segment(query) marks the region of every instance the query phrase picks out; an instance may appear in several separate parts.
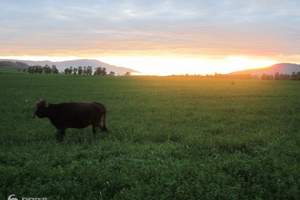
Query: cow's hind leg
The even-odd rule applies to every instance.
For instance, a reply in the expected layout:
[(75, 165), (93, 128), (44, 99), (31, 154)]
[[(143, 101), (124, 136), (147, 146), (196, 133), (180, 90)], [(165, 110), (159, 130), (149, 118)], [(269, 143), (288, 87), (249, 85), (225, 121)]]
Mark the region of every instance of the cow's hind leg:
[(106, 114), (104, 113), (101, 117), (100, 122), (99, 126), (100, 124), (100, 129), (103, 131), (109, 132), (108, 131), (106, 127), (106, 121), (105, 123), (106, 119), (106, 115), (105, 117)]
[(56, 134), (56, 138), (58, 142), (62, 142), (64, 138), (65, 134), (65, 129), (58, 129)]

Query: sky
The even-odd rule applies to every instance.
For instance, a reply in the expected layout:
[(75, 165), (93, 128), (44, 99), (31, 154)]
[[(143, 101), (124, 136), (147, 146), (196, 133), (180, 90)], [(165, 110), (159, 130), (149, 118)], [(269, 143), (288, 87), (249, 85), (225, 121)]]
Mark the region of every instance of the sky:
[(209, 1), (199, 0), (184, 1), (180, 0), (56, 0), (0, 0), (0, 58), (13, 58), (37, 60), (61, 60), (81, 58), (92, 58), (118, 65), (133, 68), (144, 74), (194, 74), (225, 73), (241, 69), (261, 67), (280, 62), (287, 62), (300, 63), (300, 0), (213, 0)]

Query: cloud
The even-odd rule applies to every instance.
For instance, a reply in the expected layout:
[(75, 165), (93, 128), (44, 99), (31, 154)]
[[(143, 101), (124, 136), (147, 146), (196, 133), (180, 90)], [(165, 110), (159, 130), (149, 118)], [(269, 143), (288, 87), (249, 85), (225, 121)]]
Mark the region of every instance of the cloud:
[(300, 30), (300, 14), (298, 10), (300, 2), (296, 0), (251, 0), (247, 1), (231, 0), (210, 1), (190, 0), (192, 1), (170, 0), (125, 0), (121, 1), (97, 0), (82, 1), (78, 0), (47, 0), (43, 1), (31, 0), (24, 1), (18, 0), (14, 1), (4, 0), (0, 2), (1, 11), (0, 16), (0, 44), (0, 54), (7, 53), (29, 52), (33, 53), (42, 52), (64, 52), (81, 53), (90, 51), (95, 53), (121, 51), (143, 51), (156, 50), (197, 53), (218, 54), (244, 53), (253, 54), (297, 54), (300, 50), (299, 44), (300, 40), (299, 34)]

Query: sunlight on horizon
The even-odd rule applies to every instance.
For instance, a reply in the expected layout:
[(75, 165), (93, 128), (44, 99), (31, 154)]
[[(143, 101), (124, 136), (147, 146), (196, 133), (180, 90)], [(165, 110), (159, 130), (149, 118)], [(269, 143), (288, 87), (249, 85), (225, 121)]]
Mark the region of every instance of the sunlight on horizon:
[(150, 56), (104, 56), (96, 58), (94, 57), (87, 57), (65, 56), (30, 56), (27, 55), (23, 56), (1, 56), (0, 59), (10, 59), (27, 60), (40, 61), (44, 60), (55, 61), (62, 61), (78, 59), (95, 59), (110, 64), (133, 69), (139, 72), (135, 75), (173, 75), (196, 74), (202, 74), (202, 75), (218, 73), (228, 73), (236, 71), (265, 67), (266, 67), (274, 64), (278, 62), (269, 58), (261, 58), (242, 56), (230, 56), (218, 58), (211, 58), (191, 56), (154, 56), (156, 55)]
[(229, 73), (236, 71), (258, 68), (267, 67), (278, 62), (272, 59), (254, 58), (243, 56), (230, 56), (222, 58), (213, 58), (188, 57), (172, 56), (174, 57), (164, 56), (116, 56), (118, 57), (110, 56), (106, 56), (97, 59), (112, 64), (120, 66), (128, 67), (136, 70), (140, 72), (140, 74), (151, 75), (171, 75), (196, 74), (200, 74)]

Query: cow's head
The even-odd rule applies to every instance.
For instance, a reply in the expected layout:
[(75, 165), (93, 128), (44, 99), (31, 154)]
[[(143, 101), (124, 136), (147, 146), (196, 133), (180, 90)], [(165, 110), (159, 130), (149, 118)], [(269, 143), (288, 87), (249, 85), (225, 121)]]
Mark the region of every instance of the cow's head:
[(33, 115), (33, 117), (38, 116), (36, 117), (42, 118), (47, 116), (47, 112), (48, 104), (45, 100), (39, 100), (36, 104), (36, 110)]

